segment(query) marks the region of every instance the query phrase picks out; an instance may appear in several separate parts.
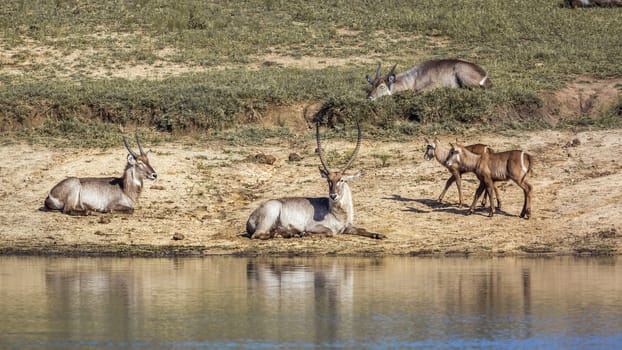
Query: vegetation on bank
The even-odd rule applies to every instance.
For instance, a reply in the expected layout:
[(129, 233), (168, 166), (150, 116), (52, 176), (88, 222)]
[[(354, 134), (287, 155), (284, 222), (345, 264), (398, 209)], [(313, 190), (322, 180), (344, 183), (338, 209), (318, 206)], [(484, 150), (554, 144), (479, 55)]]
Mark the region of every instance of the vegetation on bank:
[[(252, 0), (240, 2), (139, 0), (133, 1), (58, 0), (50, 3), (31, 0), (6, 0), (0, 11), (0, 41), (4, 51), (0, 58), (0, 133), (78, 141), (84, 145), (116, 145), (116, 135), (124, 129), (138, 127), (172, 135), (194, 133), (221, 138), (232, 129), (246, 134), (275, 105), (304, 105), (312, 101), (321, 101), (320, 115), (335, 123), (356, 119), (375, 127), (370, 131), (382, 137), (437, 132), (461, 132), (473, 128), (493, 130), (561, 126), (608, 128), (622, 126), (622, 98), (600, 116), (559, 116), (554, 126), (542, 114), (546, 94), (581, 76), (599, 79), (622, 77), (622, 8), (571, 9), (560, 7), (561, 1), (530, 0), (398, 1), (371, 3), (364, 1), (307, 1)], [(365, 100), (367, 85), (364, 76), (373, 73), (378, 62), (385, 64), (383, 74), (395, 63), (399, 71), (426, 59), (456, 57), (479, 63), (487, 70), (495, 86), (490, 90), (459, 90), (441, 89), (419, 94), (406, 93), (372, 102)], [(162, 71), (162, 75), (127, 73), (135, 71)]]

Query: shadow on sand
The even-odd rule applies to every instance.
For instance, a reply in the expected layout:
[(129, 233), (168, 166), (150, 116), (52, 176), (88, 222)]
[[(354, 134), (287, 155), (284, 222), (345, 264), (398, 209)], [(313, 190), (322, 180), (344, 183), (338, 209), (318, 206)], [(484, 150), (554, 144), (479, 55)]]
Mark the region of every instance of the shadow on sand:
[[(418, 213), (441, 212), (460, 215), (468, 215), (468, 205), (464, 205), (460, 207), (456, 204), (444, 203), (440, 203), (436, 200), (423, 198), (408, 198), (397, 194), (390, 195), (392, 196), (381, 198), (385, 200), (391, 200), (399, 202), (417, 202), (431, 210), (426, 210), (412, 206), (408, 206), (401, 211)], [(490, 210), (486, 207), (478, 206), (474, 209), (473, 215), (488, 216)], [(512, 216), (517, 216), (508, 213), (500, 209), (496, 209), (495, 215)]]

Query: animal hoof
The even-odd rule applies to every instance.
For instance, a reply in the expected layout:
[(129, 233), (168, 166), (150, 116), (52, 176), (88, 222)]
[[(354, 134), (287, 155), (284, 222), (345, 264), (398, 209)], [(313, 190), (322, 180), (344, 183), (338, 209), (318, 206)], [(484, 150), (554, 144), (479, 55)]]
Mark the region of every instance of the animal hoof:
[(268, 233), (256, 233), (251, 236), (251, 239), (258, 239), (265, 240), (271, 238), (271, 235)]

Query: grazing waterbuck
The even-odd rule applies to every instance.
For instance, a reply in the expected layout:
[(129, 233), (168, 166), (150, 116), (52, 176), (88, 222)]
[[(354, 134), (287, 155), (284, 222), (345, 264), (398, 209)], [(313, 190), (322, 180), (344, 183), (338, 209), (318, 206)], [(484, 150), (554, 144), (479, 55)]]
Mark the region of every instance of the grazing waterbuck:
[[(426, 150), (424, 154), (424, 160), (430, 160), (435, 159), (451, 173), (451, 177), (446, 182), (445, 186), (438, 199), (438, 203), (442, 203), (443, 198), (451, 184), (455, 182), (458, 190), (459, 198), (459, 207), (462, 207), (463, 203), (463, 198), (461, 188), (461, 175), (470, 171), (460, 164), (456, 163), (452, 164), (452, 166), (448, 166), (445, 164), (450, 152), (450, 147), (442, 145), (436, 137), (432, 142), (425, 139), (426, 144), (427, 142)], [(487, 145), (483, 144), (474, 144), (464, 147), (475, 154), (492, 153), (495, 151)], [(501, 209), (501, 204), (497, 189), (495, 185), (494, 189), (497, 200), (497, 208)], [(488, 195), (485, 193), (481, 203), (484, 207)]]
[(412, 90), (419, 92), (426, 89), (430, 89), (440, 87), (463, 88), (478, 88), (476, 87), (488, 88), (492, 87), (492, 83), (484, 69), (476, 64), (456, 59), (444, 59), (440, 60), (430, 60), (424, 62), (396, 75), (395, 72), (396, 65), (393, 66), (389, 73), (385, 76), (381, 78), (381, 64), (378, 65), (374, 80), (370, 76), (366, 76), (367, 80), (372, 86), (367, 98), (373, 100), (379, 97), (396, 93), (401, 91)]
[(319, 120), (316, 124), (316, 131), (317, 151), (321, 165), (319, 169), (321, 176), (327, 180), (329, 190), (328, 197), (315, 198), (301, 197), (288, 197), (268, 200), (253, 211), (246, 223), (246, 232), (252, 239), (267, 239), (278, 235), (284, 237), (301, 236), (309, 234), (322, 234), (326, 236), (332, 236), (336, 234), (353, 234), (378, 239), (386, 238), (381, 234), (375, 233), (353, 226), (354, 212), (352, 196), (347, 182), (359, 178), (360, 172), (350, 175), (345, 174), (354, 160), (360, 148), (361, 140), (361, 129), (357, 121), (358, 134), (356, 146), (348, 161), (343, 168), (337, 171), (331, 171), (325, 161), (320, 139), (320, 124)]
[(472, 214), (477, 200), (485, 189), (489, 198), (491, 203), (489, 216), (493, 216), (495, 210), (493, 205), (494, 181), (506, 181), (510, 179), (514, 181), (524, 192), (524, 203), (519, 217), (529, 219), (531, 215), (531, 197), (532, 187), (526, 180), (527, 175), (531, 172), (533, 163), (531, 155), (521, 150), (516, 150), (494, 153), (484, 153), (480, 155), (471, 152), (461, 145), (452, 145), (449, 156), (446, 161), (446, 166), (451, 166), (456, 162), (469, 171), (474, 171), (480, 181), (479, 186), (475, 194), (474, 199), (469, 209), (468, 214)]
[(53, 210), (59, 210), (66, 214), (75, 215), (88, 215), (94, 212), (112, 212), (133, 213), (139, 196), (143, 188), (143, 179), (155, 180), (157, 176), (149, 161), (150, 150), (145, 154), (137, 134), (136, 141), (141, 154), (138, 154), (130, 148), (125, 137), (123, 139), (125, 146), (128, 150), (127, 163), (122, 177), (88, 178), (69, 177), (59, 183), (52, 188), (44, 203), (46, 209)]

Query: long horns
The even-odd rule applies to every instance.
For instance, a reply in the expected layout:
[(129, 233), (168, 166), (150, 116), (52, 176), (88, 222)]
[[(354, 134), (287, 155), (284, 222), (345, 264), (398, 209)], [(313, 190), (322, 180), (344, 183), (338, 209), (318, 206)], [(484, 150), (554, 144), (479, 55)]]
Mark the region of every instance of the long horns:
[(381, 63), (379, 63), (377, 68), (375, 78), (376, 80), (380, 78), (381, 68)]
[(391, 69), (389, 73), (387, 74), (386, 79), (387, 80), (389, 80), (389, 76), (390, 77), (395, 74), (394, 73), (397, 65), (396, 63)]
[[(375, 76), (375, 80), (377, 80), (380, 78), (381, 72), (381, 64), (379, 63), (377, 68)], [(391, 69), (388, 74), (387, 74), (385, 79), (387, 79), (387, 81), (390, 76), (394, 75), (397, 64), (395, 64)]]
[[(342, 173), (346, 171), (350, 167), (352, 163), (355, 159), (359, 151), (361, 142), (362, 136), (360, 125), (358, 121), (356, 121), (357, 131), (357, 142), (354, 150), (348, 161), (344, 167), (339, 171)], [(318, 120), (316, 123), (316, 138), (319, 158), (322, 166), (326, 172), (330, 172), (329, 168), (323, 154), (320, 137), (319, 126), (320, 128), (320, 123)]]
[(322, 166), (326, 172), (330, 171), (324, 158), (320, 139), (320, 130), (319, 132), (320, 124), (320, 120), (316, 121), (316, 138), (318, 154)]
[[(139, 156), (135, 151), (133, 151), (129, 145), (125, 136), (123, 136), (123, 141), (128, 152), (135, 158)], [(140, 153), (140, 155), (145, 155), (145, 153), (140, 142), (139, 138), (137, 133), (136, 132), (135, 137)]]

